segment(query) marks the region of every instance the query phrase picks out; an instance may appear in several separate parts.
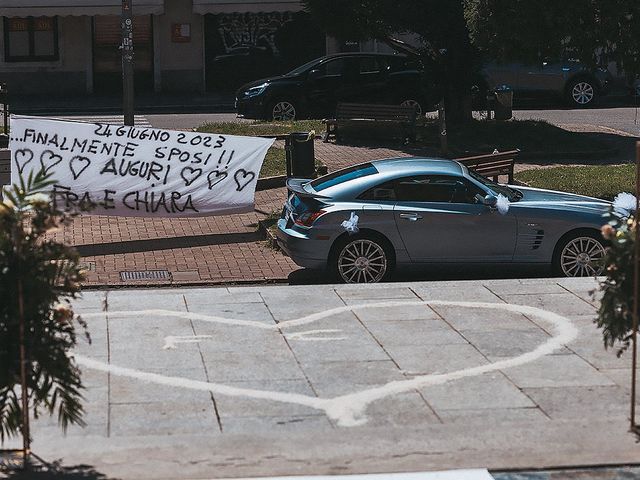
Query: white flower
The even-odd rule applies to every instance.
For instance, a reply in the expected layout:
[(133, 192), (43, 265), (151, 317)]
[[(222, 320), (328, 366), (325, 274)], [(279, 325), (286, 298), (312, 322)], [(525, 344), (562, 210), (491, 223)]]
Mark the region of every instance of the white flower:
[(507, 197), (501, 194), (498, 194), (497, 198), (496, 207), (497, 209), (500, 214), (505, 215), (508, 213), (510, 207), (510, 203)]
[(618, 210), (624, 210), (628, 214), (636, 210), (636, 197), (630, 193), (626, 192), (618, 194), (614, 199), (613, 204), (614, 208)]

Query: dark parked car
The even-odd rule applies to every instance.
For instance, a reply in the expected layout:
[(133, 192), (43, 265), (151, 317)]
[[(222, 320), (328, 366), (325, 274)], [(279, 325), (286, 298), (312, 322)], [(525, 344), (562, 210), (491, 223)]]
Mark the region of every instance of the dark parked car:
[(606, 94), (612, 77), (611, 73), (604, 67), (590, 69), (576, 59), (559, 62), (544, 61), (537, 65), (529, 65), (521, 63), (514, 63), (504, 64), (492, 63), (485, 66), (483, 70), (483, 75), (486, 82), (485, 86), (490, 91), (501, 85), (507, 85), (513, 89), (516, 97), (548, 95), (564, 98), (571, 106), (584, 107), (592, 105), (600, 95)]
[(424, 69), (418, 58), (401, 55), (366, 53), (342, 53), (323, 57), (307, 63), (284, 75), (258, 80), (245, 85), (239, 89), (236, 95), (236, 107), (239, 116), (250, 118), (285, 120), (317, 116), (324, 117), (332, 115), (338, 102), (370, 103), (409, 105), (415, 105), (420, 113), (435, 104), (435, 89), (426, 77)]
[(525, 187), (497, 184), (452, 160), (417, 158), (395, 158), (364, 163), (312, 180), (289, 179), (288, 186), (291, 192), (278, 223), (277, 240), (283, 250), (300, 266), (318, 269), (328, 268), (342, 281), (352, 283), (378, 282), (388, 277), (396, 265), (437, 263), (550, 264), (559, 276), (592, 276), (602, 271), (601, 260), (605, 252), (600, 230), (604, 214), (611, 206), (610, 202), (573, 194)]

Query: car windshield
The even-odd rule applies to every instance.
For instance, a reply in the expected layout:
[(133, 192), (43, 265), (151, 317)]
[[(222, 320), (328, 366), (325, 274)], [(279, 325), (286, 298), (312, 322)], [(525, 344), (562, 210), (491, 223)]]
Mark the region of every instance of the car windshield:
[(306, 71), (313, 66), (321, 61), (324, 57), (320, 57), (313, 60), (304, 64), (285, 74), (285, 76), (291, 76), (298, 75), (305, 72)]
[(523, 196), (522, 192), (504, 185), (498, 184), (470, 169), (468, 169), (469, 176), (482, 184), (497, 194), (500, 194), (506, 197), (511, 201), (516, 201), (520, 200)]
[(368, 163), (358, 165), (326, 175), (310, 182), (310, 186), (317, 192), (318, 192), (333, 186), (344, 182), (370, 175), (377, 174), (378, 171), (373, 164)]

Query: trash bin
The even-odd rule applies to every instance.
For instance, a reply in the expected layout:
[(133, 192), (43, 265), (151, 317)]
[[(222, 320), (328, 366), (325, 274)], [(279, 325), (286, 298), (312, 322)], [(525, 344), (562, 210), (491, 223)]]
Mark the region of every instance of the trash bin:
[(313, 178), (315, 174), (314, 132), (292, 132), (285, 140), (286, 161), (287, 177), (308, 178)]
[(511, 119), (513, 115), (513, 92), (511, 88), (505, 84), (495, 89), (495, 119), (498, 121), (502, 121)]

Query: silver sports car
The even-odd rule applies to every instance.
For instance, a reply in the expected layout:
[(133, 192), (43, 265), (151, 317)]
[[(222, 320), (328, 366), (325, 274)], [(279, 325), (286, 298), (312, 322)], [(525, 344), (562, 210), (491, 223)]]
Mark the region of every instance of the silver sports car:
[(592, 276), (600, 273), (605, 246), (600, 231), (604, 214), (610, 210), (611, 202), (567, 193), (525, 187), (497, 184), (452, 160), (420, 158), (394, 158), (359, 164), (313, 180), (291, 179), (287, 183), (290, 193), (278, 223), (277, 237), (279, 246), (301, 267), (329, 269), (341, 280), (350, 283), (377, 282), (387, 278), (397, 265), (425, 263), (492, 263), (551, 264), (559, 276)]

